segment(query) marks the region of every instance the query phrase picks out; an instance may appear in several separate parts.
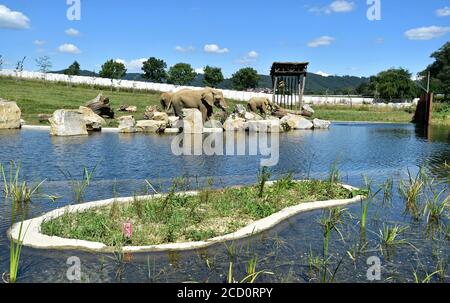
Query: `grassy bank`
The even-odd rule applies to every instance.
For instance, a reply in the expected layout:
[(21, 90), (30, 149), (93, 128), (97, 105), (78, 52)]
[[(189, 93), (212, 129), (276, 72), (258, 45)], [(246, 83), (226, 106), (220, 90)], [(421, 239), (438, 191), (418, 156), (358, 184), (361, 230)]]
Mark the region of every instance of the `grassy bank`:
[[(92, 99), (102, 92), (109, 97), (113, 108), (117, 109), (121, 105), (125, 104), (137, 106), (138, 111), (133, 114), (137, 120), (143, 119), (145, 108), (150, 105), (159, 105), (160, 92), (150, 91), (134, 91), (130, 89), (118, 91), (112, 91), (107, 87), (91, 87), (87, 85), (74, 85), (70, 86), (65, 83), (46, 82), (38, 80), (23, 80), (19, 81), (8, 77), (0, 77), (0, 98), (17, 102), (22, 111), (23, 118), (28, 124), (35, 125), (39, 124), (38, 114), (52, 114), (55, 110), (64, 108), (75, 109)], [(313, 107), (316, 111), (315, 118), (336, 121), (358, 121), (407, 123), (411, 121), (414, 109), (406, 109), (378, 108), (366, 105), (344, 106), (322, 105)], [(433, 124), (444, 125), (450, 125), (450, 105), (436, 104), (433, 116)], [(228, 100), (231, 111), (238, 102), (233, 100)], [(117, 122), (111, 119), (108, 126), (116, 126)], [(118, 117), (127, 113), (116, 112)]]
[[(167, 197), (151, 200), (139, 200), (135, 199), (132, 203), (120, 205), (116, 203), (108, 207), (99, 208), (76, 214), (67, 214), (43, 224), (41, 229), (45, 235), (100, 242), (110, 246), (120, 246), (124, 245), (141, 246), (180, 242), (199, 241), (234, 232), (256, 220), (269, 216), (287, 207), (310, 201), (316, 201), (351, 198), (358, 193), (353, 193), (334, 183), (322, 181), (316, 181), (294, 182), (291, 177), (287, 176), (269, 187), (264, 185), (265, 180), (254, 186), (217, 190), (205, 189), (197, 196), (190, 196), (175, 194), (179, 190), (184, 190), (176, 181)], [(127, 242), (123, 239), (122, 225), (125, 221), (133, 224), (133, 238)]]

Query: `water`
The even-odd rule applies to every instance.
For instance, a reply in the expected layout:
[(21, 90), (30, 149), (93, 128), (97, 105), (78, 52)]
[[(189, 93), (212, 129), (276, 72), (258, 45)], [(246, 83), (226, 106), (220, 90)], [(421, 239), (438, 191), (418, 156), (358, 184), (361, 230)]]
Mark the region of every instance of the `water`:
[[(363, 174), (370, 176), (375, 188), (390, 176), (394, 178), (393, 202), (385, 206), (378, 199), (369, 209), (366, 252), (353, 261), (348, 254), (359, 241), (359, 228), (360, 204), (347, 207), (352, 217), (347, 216), (341, 229), (345, 242), (333, 232), (330, 245), (330, 272), (337, 267), (336, 282), (367, 282), (367, 257), (378, 256), (382, 263), (382, 282), (412, 282), (414, 270), (421, 276), (434, 272), (439, 264), (449, 262), (449, 241), (442, 232), (431, 233), (424, 222), (414, 222), (410, 216), (404, 214), (404, 202), (397, 193), (399, 178), (405, 178), (408, 167), (414, 174), (419, 166), (425, 166), (436, 180), (436, 188), (449, 190), (450, 170), (444, 167), (444, 162), (450, 163), (450, 127), (435, 127), (427, 131), (405, 124), (353, 124), (337, 123), (328, 131), (300, 131), (280, 135), (280, 164), (270, 169), (274, 178), (290, 172), (300, 179), (305, 177), (326, 178), (332, 163), (337, 162), (344, 182), (356, 186), (363, 186)], [(76, 177), (81, 177), (84, 165), (91, 168), (98, 164), (94, 180), (86, 193), (86, 201), (113, 197), (113, 190), (120, 196), (129, 196), (144, 191), (146, 179), (166, 187), (174, 177), (190, 176), (194, 187), (212, 176), (217, 187), (255, 183), (260, 166), (260, 156), (199, 156), (174, 156), (171, 151), (172, 136), (100, 134), (79, 138), (51, 138), (46, 131), (21, 130), (17, 131), (0, 131), (0, 162), (5, 163), (11, 160), (22, 162), (22, 171), (26, 180), (39, 181), (46, 179), (42, 192), (63, 197), (54, 203), (43, 200), (35, 200), (30, 207), (28, 216), (32, 217), (71, 203), (71, 191), (61, 171), (69, 172)], [(245, 276), (245, 263), (257, 254), (259, 261), (257, 269), (270, 271), (275, 275), (262, 275), (258, 281), (271, 282), (318, 282), (321, 275), (308, 269), (308, 254), (322, 255), (323, 232), (318, 222), (325, 211), (315, 211), (299, 215), (263, 234), (234, 243), (219, 244), (204, 250), (179, 253), (148, 253), (128, 255), (121, 262), (115, 255), (69, 251), (40, 250), (23, 248), (20, 282), (67, 282), (67, 257), (76, 256), (81, 259), (83, 282), (182, 282), (192, 281), (225, 282), (230, 260), (235, 264), (235, 276), (238, 281)], [(411, 226), (405, 235), (411, 245), (401, 245), (390, 251), (381, 251), (377, 234), (383, 223)], [(10, 224), (8, 204), (2, 203), (0, 215), (0, 272), (8, 271), (9, 253), (6, 232)], [(227, 246), (236, 247), (234, 255), (229, 256)], [(446, 267), (443, 279), (449, 282), (449, 267)]]

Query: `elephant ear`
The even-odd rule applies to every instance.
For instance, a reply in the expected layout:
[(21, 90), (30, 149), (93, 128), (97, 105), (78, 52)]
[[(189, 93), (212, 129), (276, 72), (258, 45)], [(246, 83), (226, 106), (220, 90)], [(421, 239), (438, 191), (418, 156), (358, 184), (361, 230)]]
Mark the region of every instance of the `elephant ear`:
[(208, 104), (209, 106), (213, 107), (214, 105), (214, 96), (212, 92), (210, 91), (206, 91), (202, 93), (202, 100)]

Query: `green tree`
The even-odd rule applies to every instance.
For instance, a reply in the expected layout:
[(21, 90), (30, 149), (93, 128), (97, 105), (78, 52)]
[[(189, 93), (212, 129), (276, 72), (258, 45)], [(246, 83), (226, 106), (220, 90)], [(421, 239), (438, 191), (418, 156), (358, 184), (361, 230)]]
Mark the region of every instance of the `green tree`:
[(126, 75), (127, 69), (126, 69), (124, 64), (119, 62), (117, 62), (112, 59), (106, 62), (102, 65), (101, 70), (99, 74), (100, 77), (104, 78), (117, 79), (121, 79)]
[(422, 72), (419, 75), (426, 77), (428, 76), (428, 72), (430, 72), (431, 78), (431, 85), (432, 89), (439, 93), (444, 94), (446, 99), (450, 94), (450, 42), (448, 42), (437, 51), (430, 56), (436, 60), (430, 65)]
[(215, 88), (216, 87), (222, 82), (224, 81), (224, 77), (221, 68), (216, 67), (206, 66), (204, 69), (204, 77), (203, 81), (204, 85)]
[(166, 70), (167, 66), (166, 62), (162, 60), (158, 59), (154, 57), (152, 57), (143, 63), (143, 65), (142, 69), (144, 73), (143, 78), (149, 81), (157, 83), (163, 83), (167, 76)]
[(397, 69), (391, 69), (384, 71), (380, 72), (377, 76), (371, 77), (367, 90), (372, 91), (375, 97), (379, 97), (387, 101), (391, 101), (394, 99), (412, 99), (418, 96), (419, 92), (417, 87), (413, 80), (411, 79), (412, 75), (408, 70), (401, 68)]
[(246, 90), (250, 88), (256, 88), (260, 79), (260, 78), (256, 70), (252, 68), (248, 67), (247, 68), (243, 68), (238, 71), (232, 75), (231, 81), (232, 81), (233, 88), (237, 90)]
[(80, 74), (80, 64), (76, 61), (73, 62), (64, 72), (65, 75), (74, 76), (79, 76)]
[(190, 64), (184, 63), (178, 63), (170, 68), (168, 73), (168, 77), (167, 79), (169, 84), (183, 85), (187, 85), (191, 83), (195, 78), (197, 75), (196, 73)]
[(49, 72), (52, 66), (52, 64), (49, 56), (43, 56), (36, 59), (35, 60), (36, 64), (40, 72), (45, 74)]

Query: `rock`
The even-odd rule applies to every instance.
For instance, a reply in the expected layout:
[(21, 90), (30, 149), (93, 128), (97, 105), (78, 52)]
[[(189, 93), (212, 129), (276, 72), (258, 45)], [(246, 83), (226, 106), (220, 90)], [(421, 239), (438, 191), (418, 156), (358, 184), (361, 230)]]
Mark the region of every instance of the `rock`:
[(48, 122), (48, 121), (52, 116), (53, 115), (45, 114), (38, 114), (38, 119), (40, 123), (44, 122)]
[(135, 127), (136, 123), (136, 122), (133, 116), (123, 116), (118, 119), (119, 123), (119, 133), (136, 133), (137, 131)]
[(183, 132), (187, 134), (199, 134), (203, 133), (203, 118), (201, 112), (197, 109), (183, 109)]
[(249, 132), (270, 133), (276, 133), (280, 132), (281, 128), (280, 124), (280, 120), (276, 119), (278, 120), (268, 120), (252, 121), (248, 121), (248, 128)]
[(331, 123), (330, 121), (322, 120), (318, 119), (314, 119), (313, 121), (314, 129), (328, 129), (330, 127)]
[(223, 129), (223, 126), (221, 122), (216, 120), (210, 120), (205, 122), (204, 128), (212, 129), (214, 128), (218, 128)]
[(135, 106), (126, 105), (122, 105), (119, 107), (119, 111), (126, 112), (134, 113), (137, 112), (137, 107)]
[(315, 112), (311, 106), (306, 104), (304, 106), (303, 104), (302, 111), (302, 115), (309, 117), (312, 117), (313, 116)]
[(168, 123), (170, 127), (175, 128), (182, 127), (181, 123), (179, 123), (180, 121), (179, 117), (175, 116), (169, 116), (168, 118), (169, 122), (170, 123)]
[(248, 127), (248, 125), (245, 119), (239, 117), (235, 114), (233, 114), (225, 121), (223, 125), (223, 129), (226, 131), (246, 131)]
[(223, 128), (204, 128), (203, 131), (205, 133), (221, 133), (223, 132)]
[(288, 115), (282, 118), (280, 122), (284, 130), (296, 129), (299, 130), (312, 129), (314, 125), (313, 124), (312, 122), (306, 119), (301, 116), (289, 114)]
[(169, 122), (169, 117), (167, 113), (161, 112), (155, 112), (152, 119), (151, 120), (157, 121), (161, 121), (165, 123), (167, 127), (170, 123)]
[(106, 126), (106, 121), (101, 117), (93, 112), (91, 109), (86, 107), (80, 106), (78, 111), (82, 114), (83, 114), (83, 118), (86, 124), (87, 130), (90, 131), (100, 131), (105, 124)]
[(167, 123), (165, 121), (145, 120), (141, 120), (137, 122), (135, 127), (137, 132), (150, 133), (163, 133), (167, 127)]
[(0, 100), (0, 129), (17, 129), (21, 128), (21, 111), (19, 107), (17, 106), (16, 102), (12, 102), (1, 99)]
[(244, 116), (247, 111), (244, 105), (240, 104), (237, 104), (235, 110), (235, 112), (239, 117), (244, 118)]
[(180, 133), (180, 129), (178, 128), (166, 128), (164, 131), (164, 133), (169, 134), (176, 134)]
[(263, 118), (259, 115), (255, 113), (249, 112), (247, 112), (244, 114), (244, 118), (248, 121), (256, 121), (263, 120)]
[(86, 103), (86, 107), (90, 108), (92, 110), (101, 117), (106, 116), (112, 119), (114, 118), (114, 112), (111, 108), (110, 106), (110, 102), (109, 98), (104, 96), (100, 93), (96, 98)]
[(75, 136), (88, 135), (86, 124), (84, 119), (84, 115), (78, 111), (74, 110), (68, 110), (62, 109), (54, 112), (53, 116), (49, 120), (51, 127), (50, 134), (53, 136)]
[(153, 106), (147, 106), (144, 113), (144, 119), (147, 120), (152, 120), (155, 113), (159, 111), (157, 107)]
[(26, 121), (24, 119), (20, 119), (20, 123), (21, 127), (25, 125), (26, 125)]

